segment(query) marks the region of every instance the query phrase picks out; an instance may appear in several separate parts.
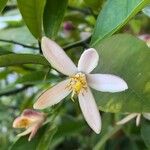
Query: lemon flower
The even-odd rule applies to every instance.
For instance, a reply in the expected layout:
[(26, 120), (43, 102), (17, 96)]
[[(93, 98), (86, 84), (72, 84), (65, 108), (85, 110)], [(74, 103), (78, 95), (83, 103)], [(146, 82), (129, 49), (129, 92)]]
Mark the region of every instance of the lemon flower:
[(128, 115), (124, 118), (116, 123), (117, 125), (121, 125), (126, 123), (133, 119), (134, 118), (136, 118), (136, 126), (139, 126), (141, 118), (141, 116), (142, 114), (144, 118), (148, 120), (150, 120), (150, 113), (142, 113), (144, 114), (138, 113), (132, 113)]
[(99, 58), (99, 56), (97, 52), (94, 48), (90, 48), (84, 51), (80, 58), (78, 63), (78, 67), (75, 66), (75, 65), (60, 46), (53, 41), (47, 38), (48, 37), (43, 37), (42, 40), (42, 48), (43, 54), (45, 57), (55, 69), (69, 77), (67, 79), (59, 83), (53, 87), (44, 92), (38, 99), (34, 106), (35, 109), (43, 109), (53, 105), (59, 102), (72, 92), (72, 99), (75, 94), (77, 94), (79, 100), (79, 104), (82, 111), (84, 117), (86, 121), (89, 125), (97, 134), (100, 133), (101, 127), (101, 119), (99, 111), (91, 91), (89, 87), (90, 87), (96, 90), (104, 92), (118, 92), (126, 90), (128, 87), (125, 81), (119, 77), (115, 76), (116, 75), (104, 74), (90, 74), (95, 67), (97, 66)]
[(18, 136), (20, 137), (26, 135), (30, 133), (30, 135), (28, 139), (29, 142), (35, 135), (38, 129), (41, 127), (45, 120), (45, 114), (43, 113), (38, 112), (31, 109), (27, 109), (23, 111), (21, 115), (21, 116), (18, 117), (14, 120), (13, 125), (14, 128), (25, 128), (27, 129), (23, 132), (17, 135)]

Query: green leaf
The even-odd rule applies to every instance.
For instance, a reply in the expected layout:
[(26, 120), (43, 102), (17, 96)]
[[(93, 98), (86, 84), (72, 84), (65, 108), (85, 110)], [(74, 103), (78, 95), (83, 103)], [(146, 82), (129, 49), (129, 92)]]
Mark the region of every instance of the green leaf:
[(63, 138), (62, 137), (71, 135), (75, 133), (78, 133), (84, 129), (85, 125), (86, 124), (82, 121), (84, 120), (78, 119), (68, 118), (67, 120), (62, 123), (63, 124), (59, 126), (58, 129), (57, 133), (55, 134), (54, 139), (57, 138), (55, 139), (59, 138)]
[(49, 64), (46, 59), (42, 56), (41, 55), (27, 54), (8, 54), (6, 55), (1, 55), (0, 58), (0, 67), (4, 67), (17, 65), (30, 64), (37, 64), (46, 65), (48, 66)]
[(47, 125), (43, 127), (38, 131), (38, 132), (36, 136), (35, 136), (29, 143), (28, 138), (29, 135), (19, 138), (10, 149), (11, 150), (25, 150), (29, 149), (36, 150), (48, 150), (48, 148), (53, 137), (56, 132), (56, 127), (52, 127), (48, 125)]
[(1, 0), (0, 3), (0, 14), (1, 12), (4, 8), (8, 0)]
[(6, 79), (6, 76), (11, 72), (8, 70), (3, 70), (5, 71), (1, 71), (0, 74), (0, 79)]
[(55, 135), (55, 134), (57, 130), (57, 128), (55, 127), (52, 128), (52, 127), (48, 128), (47, 127), (46, 131), (42, 137), (39, 143), (38, 144), (37, 148), (35, 149), (38, 150), (49, 150), (50, 145), (54, 135)]
[(98, 150), (102, 149), (102, 148), (107, 141), (109, 139), (123, 127), (121, 126), (114, 126), (116, 127), (112, 127), (110, 128), (109, 126), (109, 130), (102, 136), (98, 142), (94, 147), (93, 150)]
[(150, 3), (150, 1), (148, 0), (132, 0), (132, 3), (131, 0), (108, 0), (103, 7), (103, 8), (98, 17), (97, 21), (92, 38), (91, 42), (93, 45), (97, 43), (104, 38), (105, 38), (111, 35), (117, 31), (123, 26), (136, 14), (147, 4)]
[(30, 33), (27, 27), (20, 27), (16, 28), (10, 28), (2, 30), (1, 29), (0, 38), (3, 39), (8, 40), (12, 41), (10, 40), (14, 41), (27, 44), (37, 44), (37, 42), (34, 37)]
[(59, 29), (61, 23), (63, 19), (65, 12), (67, 6), (68, 0), (62, 0), (64, 1), (56, 0), (47, 0), (46, 6), (45, 7), (43, 19), (44, 29), (46, 36), (50, 37), (51, 38), (55, 38), (55, 36), (56, 36)]
[(116, 93), (96, 92), (96, 94), (95, 95), (100, 109), (106, 112), (150, 112), (150, 66), (149, 68), (150, 62), (150, 50), (144, 42), (130, 35), (125, 34), (123, 35), (119, 34), (121, 35), (116, 35), (106, 39), (102, 41), (94, 47), (97, 49), (100, 56), (100, 62), (97, 68), (96, 72), (99, 73), (113, 74), (119, 76), (125, 80), (127, 82), (129, 89), (123, 92)]
[(35, 38), (40, 39), (42, 36), (42, 21), (44, 8), (45, 4), (45, 0), (29, 0), (31, 1), (25, 0), (17, 0), (19, 9), (22, 15), (24, 20), (30, 31), (35, 37)]
[(55, 78), (59, 78), (51, 74), (47, 74), (47, 72), (41, 71), (33, 71), (29, 73), (27, 73), (21, 77), (17, 79), (16, 83), (27, 84), (31, 84), (42, 83), (40, 82), (44, 83), (42, 82), (47, 81), (45, 82), (50, 81), (57, 79)]
[(12, 53), (13, 52), (5, 50), (0, 47), (0, 55), (4, 55)]
[(141, 135), (148, 149), (150, 149), (150, 123), (148, 121), (144, 121), (143, 123), (142, 121), (141, 130)]

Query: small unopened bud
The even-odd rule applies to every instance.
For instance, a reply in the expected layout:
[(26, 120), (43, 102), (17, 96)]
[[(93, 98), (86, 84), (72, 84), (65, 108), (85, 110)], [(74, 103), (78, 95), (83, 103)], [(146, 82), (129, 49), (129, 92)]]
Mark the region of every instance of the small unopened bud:
[(44, 113), (38, 112), (31, 109), (27, 109), (23, 111), (21, 115), (14, 120), (13, 125), (14, 128), (23, 128), (27, 129), (23, 132), (17, 135), (18, 136), (20, 137), (26, 135), (30, 133), (30, 135), (28, 139), (30, 141), (35, 135), (38, 130), (43, 124), (45, 120), (46, 116)]
[(65, 29), (63, 30), (70, 31), (74, 29), (73, 23), (71, 21), (68, 21), (64, 22), (63, 28)]

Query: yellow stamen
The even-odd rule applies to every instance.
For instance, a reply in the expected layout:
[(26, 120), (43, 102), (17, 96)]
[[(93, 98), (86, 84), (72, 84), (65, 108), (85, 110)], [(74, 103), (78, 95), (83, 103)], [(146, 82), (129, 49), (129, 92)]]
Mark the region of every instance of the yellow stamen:
[(78, 93), (82, 91), (80, 90), (86, 90), (87, 86), (86, 78), (85, 74), (81, 73), (77, 73), (77, 74), (73, 76), (70, 78), (70, 82), (68, 83), (67, 88), (70, 88), (68, 89), (73, 91), (72, 92), (71, 98), (74, 102), (74, 95), (76, 94), (80, 94)]
[(31, 121), (30, 120), (26, 118), (22, 118), (18, 123), (17, 127), (18, 126), (20, 128), (27, 128), (31, 123)]

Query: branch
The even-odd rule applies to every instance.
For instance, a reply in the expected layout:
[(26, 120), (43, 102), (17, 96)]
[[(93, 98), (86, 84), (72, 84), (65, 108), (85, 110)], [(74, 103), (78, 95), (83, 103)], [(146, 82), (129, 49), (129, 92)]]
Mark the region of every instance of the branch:
[(40, 49), (37, 47), (35, 47), (23, 44), (24, 43), (21, 43), (11, 40), (0, 39), (1, 42), (11, 43), (12, 44), (16, 44), (22, 46), (26, 48), (36, 49)]
[(63, 47), (64, 50), (66, 51), (72, 48), (79, 47), (81, 46), (85, 48), (89, 48), (88, 43), (90, 42), (91, 38), (92, 37), (90, 37), (86, 39), (81, 41), (78, 41), (72, 44), (68, 44), (68, 45)]
[(16, 94), (23, 91), (32, 86), (33, 85), (24, 85), (23, 87), (14, 89), (3, 93), (0, 93), (0, 96), (7, 96)]
[(88, 9), (82, 9), (70, 6), (68, 6), (68, 10), (77, 11), (82, 13), (86, 15), (90, 15), (91, 13), (92, 12)]
[[(85, 48), (88, 48), (88, 43), (90, 42), (91, 38), (92, 37), (90, 37), (86, 39), (81, 41), (78, 41), (72, 44), (68, 44), (68, 45), (63, 47), (64, 50), (66, 51), (72, 48), (79, 47), (81, 46)], [(35, 47), (23, 44), (24, 43), (21, 43), (11, 40), (0, 39), (1, 42), (4, 42), (14, 44), (20, 45), (24, 47), (38, 50), (40, 49), (40, 53), (42, 53), (41, 49), (41, 45), (39, 41), (38, 45), (39, 43), (39, 47)]]

